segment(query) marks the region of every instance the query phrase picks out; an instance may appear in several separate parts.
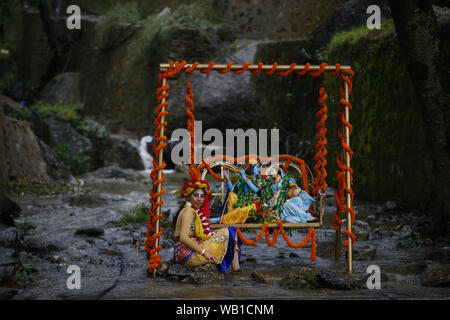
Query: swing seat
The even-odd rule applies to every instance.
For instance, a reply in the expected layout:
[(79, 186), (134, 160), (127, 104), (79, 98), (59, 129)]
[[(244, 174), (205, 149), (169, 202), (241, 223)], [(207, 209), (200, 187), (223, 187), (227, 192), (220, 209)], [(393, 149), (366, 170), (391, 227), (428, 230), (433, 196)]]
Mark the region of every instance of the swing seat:
[[(208, 181), (211, 186), (211, 190), (215, 200), (220, 199), (220, 204), (219, 208), (211, 208), (211, 212), (221, 215), (226, 209), (226, 189), (225, 182), (220, 180), (224, 178), (224, 169), (228, 169), (237, 172), (241, 169), (246, 169), (248, 165), (248, 161), (241, 165), (220, 159), (214, 158), (204, 159), (207, 166), (202, 166), (201, 171), (201, 179)], [(324, 203), (325, 193), (320, 193), (313, 197), (316, 201), (311, 204), (309, 212), (316, 218), (312, 221), (303, 223), (294, 223), (282, 222), (283, 228), (315, 228), (323, 226), (324, 214)], [(285, 174), (292, 175), (301, 188), (305, 189), (301, 182), (304, 181), (302, 171), (299, 164), (289, 160), (290, 156), (284, 155), (280, 155), (280, 160), (277, 165), (281, 168), (287, 167)], [(244, 229), (260, 229), (264, 223), (235, 223), (231, 224), (217, 223), (213, 223), (209, 226), (213, 229), (223, 228), (230, 226), (235, 226)], [(309, 194), (312, 189), (312, 182), (315, 180), (313, 174), (309, 167), (305, 164)], [(277, 223), (269, 223), (267, 228), (275, 228), (279, 227)], [(262, 165), (262, 171), (268, 168)], [(218, 186), (217, 181), (221, 181)]]

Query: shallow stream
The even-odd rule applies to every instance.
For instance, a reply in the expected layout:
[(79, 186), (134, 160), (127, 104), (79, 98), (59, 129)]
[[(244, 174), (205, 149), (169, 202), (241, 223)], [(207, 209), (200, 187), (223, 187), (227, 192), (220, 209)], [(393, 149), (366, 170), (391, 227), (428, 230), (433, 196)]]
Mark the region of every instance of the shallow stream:
[[(310, 261), (310, 246), (296, 250), (288, 246), (280, 235), (276, 245), (269, 248), (263, 239), (255, 246), (243, 246), (241, 264), (243, 272), (238, 274), (225, 273), (225, 280), (206, 284), (195, 284), (168, 280), (163, 277), (151, 278), (146, 273), (148, 262), (143, 245), (147, 230), (146, 226), (122, 226), (117, 223), (122, 217), (122, 212), (148, 200), (148, 172), (140, 172), (142, 178), (133, 181), (122, 178), (101, 179), (92, 177), (84, 180), (84, 186), (72, 193), (65, 195), (10, 194), (11, 198), (23, 208), (20, 217), (16, 218), (17, 225), (26, 222), (35, 226), (23, 235), (23, 247), (0, 246), (0, 264), (5, 265), (19, 261), (24, 265), (34, 265), (37, 271), (31, 273), (22, 285), (12, 286), (17, 292), (12, 299), (215, 299), (219, 298), (256, 299), (402, 299), (406, 298), (423, 299), (449, 299), (450, 287), (434, 287), (422, 285), (430, 247), (419, 245), (398, 245), (405, 236), (401, 231), (392, 231), (394, 226), (404, 222), (404, 216), (386, 215), (381, 204), (356, 202), (354, 206), (357, 213), (356, 226), (369, 232), (367, 240), (354, 243), (354, 274), (365, 279), (370, 275), (366, 272), (369, 265), (380, 266), (382, 284), (380, 289), (339, 290), (326, 288), (318, 289), (286, 289), (279, 285), (280, 280), (292, 271), (307, 267), (344, 274), (347, 267), (344, 248), (340, 258), (336, 261), (334, 255), (335, 232), (333, 228), (334, 199), (331, 195), (326, 198), (325, 225), (317, 231), (317, 257), (315, 262)], [(180, 187), (186, 175), (178, 172), (169, 172), (166, 177), (163, 212), (167, 215), (176, 213), (180, 205), (176, 192)], [(77, 265), (81, 271), (81, 289), (67, 289), (67, 280), (70, 275), (66, 272), (69, 265)], [(76, 230), (86, 226), (97, 226), (105, 231), (100, 237), (81, 235), (75, 235)], [(173, 257), (172, 240), (162, 239), (162, 261), (168, 261)], [(308, 230), (292, 230), (292, 242), (301, 242)], [(14, 239), (15, 228), (2, 228), (0, 234), (2, 239)], [(254, 271), (270, 279), (269, 283), (262, 283), (251, 276)], [(256, 236), (247, 230), (245, 236), (251, 239)], [(439, 248), (448, 254), (450, 248)], [(141, 243), (140, 248), (136, 249), (136, 241)]]

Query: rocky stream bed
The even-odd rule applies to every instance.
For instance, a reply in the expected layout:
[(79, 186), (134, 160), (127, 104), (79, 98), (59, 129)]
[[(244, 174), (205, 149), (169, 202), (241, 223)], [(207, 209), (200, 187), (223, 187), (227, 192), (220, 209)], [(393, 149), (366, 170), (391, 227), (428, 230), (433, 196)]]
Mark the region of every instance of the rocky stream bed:
[[(244, 246), (241, 259), (242, 272), (219, 274), (214, 267), (201, 267), (193, 272), (170, 262), (173, 254), (172, 230), (169, 222), (180, 206), (180, 201), (176, 193), (185, 177), (183, 173), (174, 171), (166, 173), (166, 179), (163, 211), (168, 218), (163, 221), (165, 233), (162, 239), (162, 264), (155, 280), (147, 274), (148, 261), (144, 246), (147, 228), (144, 224), (136, 225), (123, 223), (124, 212), (148, 201), (149, 172), (108, 168), (104, 168), (80, 177), (79, 184), (65, 194), (45, 195), (34, 193), (9, 193), (11, 197), (22, 209), (14, 227), (0, 227), (0, 298), (5, 299), (275, 299), (448, 299), (450, 295), (450, 246), (444, 241), (434, 241), (424, 235), (423, 230), (429, 222), (428, 216), (406, 211), (392, 202), (382, 203), (367, 203), (355, 200), (356, 219), (354, 229), (358, 240), (354, 245), (354, 272), (350, 276), (346, 271), (345, 250), (336, 262), (334, 255), (334, 243), (333, 214), (336, 206), (331, 191), (326, 199), (325, 225), (317, 231), (317, 257), (315, 262), (310, 261), (310, 246), (297, 250), (288, 246), (280, 235), (276, 245), (269, 249), (263, 238), (256, 246)], [(381, 273), (381, 289), (367, 289), (366, 280), (371, 274), (366, 271), (370, 265), (379, 266)], [(66, 272), (70, 265), (79, 266), (81, 273), (81, 289), (67, 289), (67, 279), (72, 275)], [(307, 235), (305, 230), (292, 230), (291, 241), (300, 242)], [(245, 234), (249, 239), (256, 236), (247, 230)]]

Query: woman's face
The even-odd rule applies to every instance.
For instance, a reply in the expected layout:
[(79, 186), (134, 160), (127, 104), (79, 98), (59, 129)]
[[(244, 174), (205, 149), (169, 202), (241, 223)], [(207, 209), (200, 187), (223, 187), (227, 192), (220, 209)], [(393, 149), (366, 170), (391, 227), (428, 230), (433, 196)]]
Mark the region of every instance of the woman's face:
[(197, 209), (201, 208), (204, 202), (205, 198), (205, 192), (203, 189), (197, 188), (199, 189), (194, 190), (188, 198), (189, 201), (195, 209)]

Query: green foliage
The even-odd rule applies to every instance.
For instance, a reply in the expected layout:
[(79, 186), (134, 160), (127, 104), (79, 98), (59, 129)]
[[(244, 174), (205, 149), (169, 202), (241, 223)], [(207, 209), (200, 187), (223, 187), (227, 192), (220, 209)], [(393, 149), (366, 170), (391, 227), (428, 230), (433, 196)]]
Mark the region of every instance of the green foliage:
[(22, 223), (16, 225), (17, 228), (22, 230), (25, 231), (25, 232), (36, 228), (33, 224), (26, 221)]
[(311, 54), (309, 54), (305, 48), (302, 48), (299, 53), (302, 58), (308, 61), (312, 60), (312, 58)]
[(17, 269), (15, 275), (16, 278), (19, 279), (25, 279), (32, 273), (37, 272), (37, 268), (35, 265), (31, 264), (26, 264), (24, 265), (20, 265)]
[(113, 6), (106, 14), (104, 18), (97, 28), (97, 42), (104, 46), (109, 41), (110, 33), (114, 31), (114, 26), (120, 23), (134, 24), (138, 27), (138, 31), (131, 39), (127, 49), (128, 56), (125, 62), (125, 67), (127, 71), (131, 71), (136, 66), (141, 66), (148, 63), (149, 56), (155, 53), (158, 47), (166, 41), (170, 39), (173, 31), (180, 28), (195, 29), (199, 30), (202, 35), (211, 35), (224, 34), (226, 27), (222, 19), (214, 8), (214, 0), (203, 0), (187, 5), (179, 5), (175, 10), (164, 15), (160, 15), (156, 14), (141, 18), (136, 6), (134, 4), (120, 5)]
[(64, 143), (60, 143), (62, 144), (58, 144), (56, 148), (56, 153), (58, 157), (61, 161), (66, 162), (68, 159), (69, 161), (68, 146), (68, 145)]
[(86, 154), (78, 155), (74, 157), (71, 157), (68, 151), (68, 145), (63, 143), (56, 146), (56, 153), (59, 159), (63, 161), (66, 166), (67, 170), (76, 175), (81, 174), (87, 171), (90, 167), (90, 165), (93, 160), (91, 156)]
[(89, 138), (107, 138), (109, 135), (105, 127), (105, 126), (102, 125), (94, 121), (87, 119), (83, 120), (82, 120), (77, 124), (76, 129), (80, 134)]
[(131, 209), (127, 211), (119, 211), (119, 212), (122, 216), (123, 217), (119, 220), (120, 225), (145, 225), (149, 218), (150, 218), (149, 211), (150, 207), (148, 203), (143, 202), (137, 205)]
[(72, 120), (76, 120), (80, 118), (79, 111), (82, 110), (82, 105), (76, 104), (72, 105), (52, 104), (36, 104), (31, 106), (31, 109), (37, 112), (44, 118), (54, 118), (66, 121)]
[(71, 172), (75, 174), (76, 175), (86, 172), (92, 160), (92, 157), (88, 155), (77, 155), (70, 160), (70, 164)]

